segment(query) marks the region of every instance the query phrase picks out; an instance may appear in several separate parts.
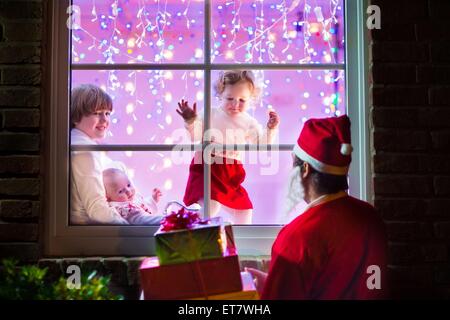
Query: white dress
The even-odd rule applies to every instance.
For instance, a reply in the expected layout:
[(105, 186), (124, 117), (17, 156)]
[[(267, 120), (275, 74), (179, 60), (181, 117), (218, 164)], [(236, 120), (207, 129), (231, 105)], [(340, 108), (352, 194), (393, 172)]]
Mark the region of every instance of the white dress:
[[(247, 112), (243, 112), (232, 117), (227, 114), (221, 107), (211, 108), (211, 129), (206, 133), (217, 146), (213, 151), (216, 156), (220, 156), (231, 159), (241, 160), (241, 152), (234, 150), (225, 150), (220, 146), (224, 144), (230, 145), (237, 144), (269, 144), (273, 143), (278, 132), (278, 129), (263, 129), (262, 125), (253, 117)], [(201, 141), (203, 136), (203, 113), (192, 120), (185, 123), (185, 127), (189, 133), (192, 141), (195, 142)]]

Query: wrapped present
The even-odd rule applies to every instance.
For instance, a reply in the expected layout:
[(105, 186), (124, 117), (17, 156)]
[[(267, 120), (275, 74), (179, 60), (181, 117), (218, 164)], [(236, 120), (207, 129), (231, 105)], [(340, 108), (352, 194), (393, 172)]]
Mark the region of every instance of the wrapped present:
[(200, 219), (197, 213), (186, 210), (183, 208), (177, 212), (173, 212), (165, 217), (161, 223), (161, 227), (155, 234), (155, 240), (156, 254), (161, 265), (174, 264), (206, 259), (218, 258), (227, 254), (229, 255), (236, 254), (236, 250), (231, 225), (222, 223), (221, 218), (214, 218), (210, 220), (204, 220)]
[(193, 298), (190, 300), (259, 300), (259, 295), (256, 289), (255, 284), (252, 277), (250, 273), (246, 272), (241, 272), (240, 274), (243, 287), (241, 291), (231, 292), (214, 295), (210, 295), (206, 297), (204, 296)]
[(182, 299), (205, 297), (230, 292), (237, 292), (242, 291), (242, 285), (239, 266), (238, 255), (226, 255), (221, 257), (212, 259), (194, 261), (185, 263), (164, 265), (160, 265), (157, 257), (152, 257), (144, 259), (139, 269), (141, 281), (142, 290), (144, 294), (144, 299), (149, 300)]

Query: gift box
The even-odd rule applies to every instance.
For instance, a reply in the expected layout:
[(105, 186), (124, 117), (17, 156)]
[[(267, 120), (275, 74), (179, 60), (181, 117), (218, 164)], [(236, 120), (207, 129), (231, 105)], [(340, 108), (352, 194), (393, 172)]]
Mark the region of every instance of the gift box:
[(240, 275), (239, 263), (237, 255), (226, 255), (221, 257), (211, 259), (194, 261), (185, 263), (164, 265), (160, 265), (157, 257), (145, 258), (140, 267), (140, 273), (142, 290), (144, 294), (144, 299), (151, 300), (186, 299), (190, 298), (205, 297), (231, 292), (237, 292), (242, 291), (242, 283)]
[(183, 208), (178, 213), (174, 213), (163, 221), (161, 227), (155, 234), (155, 246), (160, 265), (174, 264), (206, 259), (219, 258), (226, 254), (231, 255), (236, 254), (236, 249), (231, 225), (223, 223), (220, 218), (214, 218), (210, 220), (200, 220), (195, 213), (185, 212)]
[(202, 297), (191, 298), (190, 300), (259, 300), (259, 295), (257, 291), (252, 277), (250, 273), (246, 272), (241, 272), (240, 274), (243, 287), (241, 291), (232, 292), (215, 295), (211, 295), (206, 297), (202, 296)]

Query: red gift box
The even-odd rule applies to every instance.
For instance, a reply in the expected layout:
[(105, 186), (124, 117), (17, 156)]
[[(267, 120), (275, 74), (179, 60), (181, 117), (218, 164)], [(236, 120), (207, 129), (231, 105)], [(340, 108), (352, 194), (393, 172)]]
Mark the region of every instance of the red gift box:
[(141, 284), (145, 300), (158, 300), (183, 299), (213, 295), (223, 293), (241, 291), (242, 287), (238, 257), (237, 255), (228, 255), (223, 257), (204, 260), (200, 260), (184, 263), (168, 265), (160, 265), (157, 257), (146, 258), (142, 263), (140, 267)]

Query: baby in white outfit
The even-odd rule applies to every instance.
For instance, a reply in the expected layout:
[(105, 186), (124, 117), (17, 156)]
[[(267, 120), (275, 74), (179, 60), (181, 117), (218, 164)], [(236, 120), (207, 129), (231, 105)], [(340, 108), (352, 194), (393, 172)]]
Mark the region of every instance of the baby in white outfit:
[(105, 187), (107, 200), (110, 206), (115, 208), (123, 218), (127, 220), (130, 224), (139, 225), (159, 224), (164, 215), (158, 213), (158, 209), (157, 205), (162, 195), (161, 191), (157, 188), (153, 189), (152, 199), (144, 199), (144, 197), (136, 192), (136, 190), (125, 172), (115, 168), (110, 168), (103, 171), (103, 182)]

